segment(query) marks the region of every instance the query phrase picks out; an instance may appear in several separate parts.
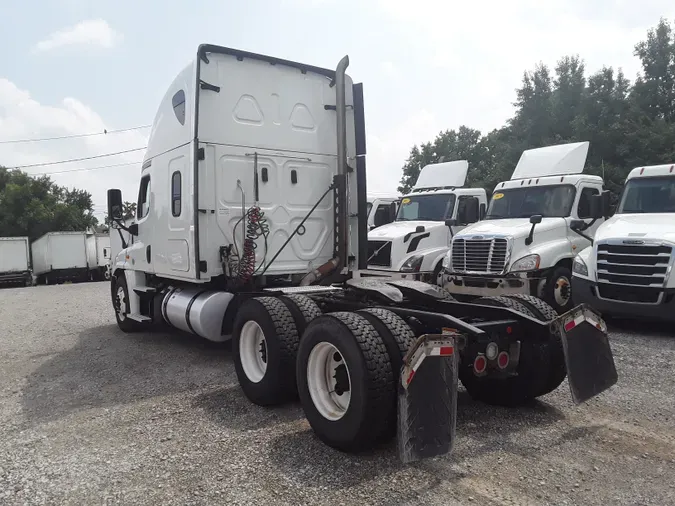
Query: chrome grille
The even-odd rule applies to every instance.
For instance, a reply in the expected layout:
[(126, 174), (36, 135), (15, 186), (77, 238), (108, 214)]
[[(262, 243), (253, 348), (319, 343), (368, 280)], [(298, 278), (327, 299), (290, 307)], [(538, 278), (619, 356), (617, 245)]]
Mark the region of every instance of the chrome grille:
[(672, 260), (673, 250), (672, 246), (651, 244), (633, 245), (602, 243), (597, 246), (597, 275), (599, 296), (602, 298), (627, 302), (648, 303), (654, 304), (660, 301), (661, 294), (666, 282)]
[(367, 264), (371, 266), (387, 267), (391, 267), (391, 248), (392, 246), (391, 241), (368, 241), (368, 260)]
[(469, 272), (501, 274), (504, 270), (506, 265), (508, 250), (508, 245), (507, 240), (502, 238), (480, 239), (455, 238), (452, 243), (452, 270), (456, 272)]

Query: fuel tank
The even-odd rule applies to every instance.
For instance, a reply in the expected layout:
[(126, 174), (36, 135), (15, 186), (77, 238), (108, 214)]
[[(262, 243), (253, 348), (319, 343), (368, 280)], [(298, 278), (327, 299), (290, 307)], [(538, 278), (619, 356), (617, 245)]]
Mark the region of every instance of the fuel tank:
[(228, 306), (234, 296), (228, 292), (192, 287), (184, 288), (178, 287), (169, 290), (162, 301), (161, 310), (164, 320), (169, 324), (181, 330), (198, 335), (210, 341), (221, 342), (229, 340), (231, 336), (222, 334), (222, 325), (224, 316)]

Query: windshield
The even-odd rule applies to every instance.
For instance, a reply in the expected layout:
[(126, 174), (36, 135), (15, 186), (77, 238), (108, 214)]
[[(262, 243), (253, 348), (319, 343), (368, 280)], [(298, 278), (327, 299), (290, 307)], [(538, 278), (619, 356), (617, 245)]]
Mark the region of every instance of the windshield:
[(569, 216), (575, 196), (575, 188), (570, 185), (557, 185), (555, 186), (525, 187), (498, 191), (493, 194), (489, 207), (486, 219), (528, 218), (534, 215), (541, 215), (545, 217), (564, 217)]
[(456, 196), (453, 194), (439, 194), (437, 195), (429, 195), (409, 196), (402, 199), (397, 216), (396, 221), (444, 221), (450, 218), (452, 214)]
[(617, 213), (621, 214), (638, 213), (675, 213), (675, 177), (651, 177), (649, 178), (640, 178), (630, 180), (626, 185)]

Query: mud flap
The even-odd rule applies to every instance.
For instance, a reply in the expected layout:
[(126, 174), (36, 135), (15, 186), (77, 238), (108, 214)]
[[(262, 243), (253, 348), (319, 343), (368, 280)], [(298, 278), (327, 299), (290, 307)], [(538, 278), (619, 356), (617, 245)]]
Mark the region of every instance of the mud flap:
[(397, 439), (399, 456), (402, 462), (407, 463), (449, 453), (452, 449), (455, 437), (456, 424), (458, 374), (458, 355), (455, 345), (455, 334), (422, 335), (411, 348), (406, 355), (398, 384), (398, 420)]
[(608, 338), (606, 325), (601, 316), (592, 308), (583, 304), (554, 319), (551, 323), (552, 331), (560, 335), (564, 350), (568, 380), (573, 401), (577, 404), (584, 402), (613, 386), (619, 380)]

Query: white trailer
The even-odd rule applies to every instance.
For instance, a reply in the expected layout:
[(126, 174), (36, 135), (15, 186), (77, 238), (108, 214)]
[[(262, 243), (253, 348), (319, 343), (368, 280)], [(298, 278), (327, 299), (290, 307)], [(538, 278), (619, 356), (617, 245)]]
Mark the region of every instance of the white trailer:
[(98, 281), (105, 278), (109, 279), (109, 270), (111, 254), (111, 249), (110, 236), (107, 234), (101, 234), (97, 233), (88, 235), (86, 240), (87, 254), (87, 259), (89, 271), (89, 278), (93, 281)]
[(594, 197), (593, 214), (609, 218), (598, 228), (593, 238), (593, 244), (579, 252), (573, 263), (573, 302), (590, 304), (605, 314), (622, 317), (675, 322), (675, 163), (634, 168), (628, 175), (615, 214), (610, 217), (608, 198)]
[(160, 104), (140, 175), (137, 221), (127, 226), (122, 221), (123, 199), (120, 189), (108, 189), (108, 216), (134, 237), (114, 258), (110, 301), (120, 330), (127, 332), (171, 326), (213, 341), (231, 340), (234, 366), (243, 393), (255, 404), (272, 406), (298, 397), (311, 428), (326, 444), (344, 451), (360, 451), (398, 435), (400, 457), (406, 462), (449, 452), (454, 439), (458, 376), (471, 396), (489, 403), (518, 405), (556, 389), (564, 379), (570, 362), (568, 378), (575, 402), (585, 401), (616, 383), (616, 372), (602, 322), (588, 307), (576, 308), (571, 328), (563, 317), (550, 319), (551, 308), (539, 300), (521, 301), (504, 297), (480, 301), (478, 305), (453, 301), (443, 290), (418, 280), (356, 280), (354, 272), (367, 268), (368, 248), (365, 130), (363, 88), (346, 74), (347, 56), (332, 70), (213, 45), (201, 45), (190, 65), (175, 78)]
[(24, 284), (28, 286), (32, 285), (32, 274), (30, 266), (30, 256), (29, 241), (28, 237), (0, 237), (0, 284)]
[(68, 281), (84, 281), (88, 279), (89, 272), (86, 242), (86, 232), (72, 231), (64, 231), (62, 232), (49, 232), (33, 242), (31, 246), (32, 252), (34, 273), (40, 283), (50, 284)]

